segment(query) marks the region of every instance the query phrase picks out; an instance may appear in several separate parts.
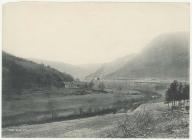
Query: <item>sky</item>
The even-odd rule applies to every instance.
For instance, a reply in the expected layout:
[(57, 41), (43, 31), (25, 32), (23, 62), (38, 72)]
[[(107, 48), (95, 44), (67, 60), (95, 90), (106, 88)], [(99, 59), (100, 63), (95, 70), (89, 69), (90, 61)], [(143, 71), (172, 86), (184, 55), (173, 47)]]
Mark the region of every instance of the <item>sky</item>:
[(138, 53), (142, 51), (153, 38), (161, 34), (177, 32), (189, 31), (189, 4), (183, 3), (88, 3), (84, 2), (80, 3), (40, 2), (17, 2), (13, 3), (8, 3), (3, 6), (3, 50), (20, 57), (27, 58), (31, 58), (55, 61), (63, 62), (76, 65), (82, 64), (99, 63), (106, 63), (126, 55)]

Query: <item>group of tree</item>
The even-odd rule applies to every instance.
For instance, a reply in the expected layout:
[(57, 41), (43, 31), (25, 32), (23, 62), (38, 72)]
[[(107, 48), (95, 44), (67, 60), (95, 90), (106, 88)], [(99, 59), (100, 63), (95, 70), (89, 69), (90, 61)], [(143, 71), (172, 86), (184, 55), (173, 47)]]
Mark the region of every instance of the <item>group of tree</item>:
[(3, 89), (8, 88), (21, 89), (25, 88), (44, 87), (49, 87), (53, 86), (58, 87), (63, 87), (64, 83), (64, 81), (73, 81), (73, 77), (71, 75), (64, 73), (61, 72), (55, 69), (48, 66), (46, 66), (42, 64), (38, 64), (28, 60), (13, 56), (8, 54), (4, 52), (3, 55), (2, 60), (3, 74), (2, 72), (3, 82)]
[(166, 97), (165, 95), (166, 104), (167, 102), (169, 107), (170, 102), (172, 107), (175, 106), (182, 105), (186, 106), (186, 99), (188, 102), (189, 98), (189, 86), (188, 84), (184, 84), (175, 80), (170, 84), (170, 85), (166, 92)]
[(92, 79), (88, 84), (88, 88), (92, 89), (94, 87), (94, 83)]
[(94, 80), (92, 80), (88, 83), (87, 87), (91, 89), (95, 89), (103, 91), (105, 90), (105, 86), (104, 82), (99, 80), (99, 82), (98, 83), (94, 83)]
[(104, 83), (102, 82), (100, 82), (98, 86), (98, 89), (102, 91), (104, 91), (105, 87)]

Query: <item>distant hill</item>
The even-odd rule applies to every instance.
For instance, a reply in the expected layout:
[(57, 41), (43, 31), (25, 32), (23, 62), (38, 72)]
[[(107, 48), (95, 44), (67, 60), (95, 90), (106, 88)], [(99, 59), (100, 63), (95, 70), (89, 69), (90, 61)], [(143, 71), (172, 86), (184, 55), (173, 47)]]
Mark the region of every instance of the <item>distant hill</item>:
[[(145, 49), (139, 54), (126, 62), (127, 63), (123, 63), (122, 62), (123, 66), (114, 65), (113, 67), (119, 67), (116, 71), (112, 72), (108, 72), (101, 76), (105, 79), (143, 79), (147, 78), (168, 79), (183, 79), (188, 80), (189, 76), (189, 62), (190, 58), (189, 51), (190, 51), (189, 46), (189, 38), (188, 34), (184, 33), (176, 33), (174, 34), (167, 34), (161, 35), (157, 37), (149, 43)], [(93, 74), (91, 75), (97, 76), (98, 71), (102, 71), (100, 69)]]
[(185, 34), (169, 34), (165, 35), (162, 35), (154, 39), (147, 47), (142, 53), (132, 60), (126, 63), (125, 66), (116, 71), (116, 72), (106, 75), (105, 78), (116, 78), (120, 77), (129, 78), (150, 78), (171, 79), (188, 79), (189, 77), (189, 62), (190, 58), (189, 51), (190, 51), (189, 46), (189, 37)]
[(48, 87), (53, 86), (58, 87), (62, 87), (64, 81), (73, 81), (73, 77), (71, 75), (64, 73), (60, 72), (57, 70), (48, 66), (46, 66), (42, 64), (38, 64), (28, 60), (11, 55), (5, 52), (3, 52), (2, 55), (2, 66), (3, 72), (2, 70), (3, 76), (2, 74), (3, 84), (3, 89), (7, 88), (16, 88), (18, 89), (36, 87)]
[(116, 71), (125, 65), (129, 60), (133, 59), (135, 55), (129, 55), (122, 57), (115, 60), (109, 63), (102, 64), (100, 68), (96, 71), (95, 72), (88, 75), (86, 77), (87, 80), (94, 79), (92, 78), (97, 77), (104, 78), (107, 74), (112, 73)]
[(85, 76), (89, 75), (89, 74), (94, 72), (95, 71), (99, 68), (101, 64), (89, 64), (77, 65), (73, 65), (61, 62), (52, 61), (44, 60), (34, 59), (30, 59), (33, 61), (40, 64), (42, 63), (50, 66), (62, 72), (65, 72), (70, 74), (73, 75), (74, 78), (78, 78), (82, 80), (84, 80)]

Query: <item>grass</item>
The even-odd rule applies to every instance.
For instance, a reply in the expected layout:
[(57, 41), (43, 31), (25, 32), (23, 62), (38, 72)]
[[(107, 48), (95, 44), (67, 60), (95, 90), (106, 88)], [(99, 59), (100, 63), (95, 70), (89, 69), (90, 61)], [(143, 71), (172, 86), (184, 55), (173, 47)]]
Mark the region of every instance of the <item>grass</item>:
[[(145, 96), (141, 95), (142, 94), (136, 95), (122, 94), (117, 100), (114, 94), (98, 91), (83, 89), (67, 89), (63, 88), (59, 89), (54, 88), (50, 89), (37, 89), (25, 90), (18, 95), (14, 94), (12, 90), (11, 96), (3, 96), (2, 111), (3, 122), (2, 120), (3, 127), (13, 125), (26, 124), (41, 123), (60, 120), (73, 119), (90, 116), (115, 112), (117, 107), (114, 104), (119, 101), (123, 100), (127, 102), (132, 99), (137, 99), (139, 100)], [(127, 104), (117, 103), (121, 106), (125, 106)], [(83, 93), (80, 96), (79, 93)]]

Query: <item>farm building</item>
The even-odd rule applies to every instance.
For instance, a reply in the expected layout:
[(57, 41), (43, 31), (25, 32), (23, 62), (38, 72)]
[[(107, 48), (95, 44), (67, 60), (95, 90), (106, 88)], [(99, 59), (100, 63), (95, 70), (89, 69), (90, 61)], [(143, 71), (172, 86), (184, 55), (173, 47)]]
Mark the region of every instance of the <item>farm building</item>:
[(65, 88), (74, 88), (74, 86), (72, 82), (64, 82)]

